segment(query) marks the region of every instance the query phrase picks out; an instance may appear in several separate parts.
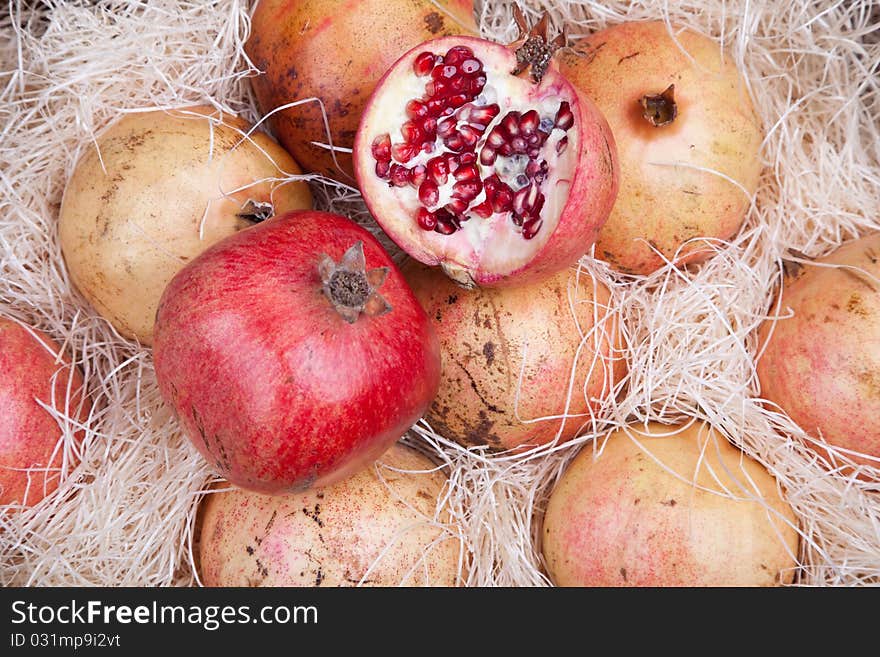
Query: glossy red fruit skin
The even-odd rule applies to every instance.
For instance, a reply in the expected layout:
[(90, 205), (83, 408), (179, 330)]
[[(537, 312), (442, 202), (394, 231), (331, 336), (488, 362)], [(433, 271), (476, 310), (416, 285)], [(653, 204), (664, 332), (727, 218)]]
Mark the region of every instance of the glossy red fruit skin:
[[(221, 241), (188, 264), (168, 285), (158, 309), (154, 356), (157, 379), (164, 399), (174, 408), (188, 437), (216, 470), (234, 484), (256, 492), (281, 493), (326, 485), (345, 478), (378, 457), (420, 418), (438, 391), (440, 366), (439, 343), (429, 321), (392, 260), (372, 235), (345, 217), (318, 211), (298, 211), (285, 214)], [(388, 267), (390, 271), (379, 291), (393, 309), (380, 316), (360, 315), (354, 323), (346, 323), (323, 292), (317, 264), (323, 253), (337, 261), (357, 240), (363, 242), (367, 268)]]

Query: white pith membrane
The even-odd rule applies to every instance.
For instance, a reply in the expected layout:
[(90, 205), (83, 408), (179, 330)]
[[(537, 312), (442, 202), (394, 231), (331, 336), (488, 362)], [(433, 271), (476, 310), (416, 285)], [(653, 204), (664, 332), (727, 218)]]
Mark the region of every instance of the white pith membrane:
[[(579, 449), (601, 450), (606, 430), (642, 419), (677, 421), (692, 417), (708, 420), (774, 475), (798, 518), (801, 539), (799, 585), (880, 584), (880, 467), (858, 466), (864, 479), (842, 474), (850, 459), (841, 450), (826, 464), (807, 446), (811, 439), (780, 410), (762, 407), (753, 364), (761, 349), (754, 332), (766, 317), (787, 314), (771, 302), (789, 247), (813, 256), (828, 253), (846, 239), (880, 229), (880, 82), (880, 23), (873, 0), (853, 0), (818, 5), (812, 0), (726, 0), (571, 0), (540, 5), (575, 37), (626, 20), (664, 19), (714, 37), (744, 73), (767, 135), (762, 151), (765, 169), (743, 232), (730, 243), (715, 241), (716, 257), (687, 274), (667, 266), (647, 277), (625, 278), (590, 257), (580, 261), (579, 276), (593, 275), (612, 290), (611, 311), (620, 313), (627, 331), (621, 354), (631, 367), (618, 401), (602, 406), (595, 416), (570, 419), (586, 426), (572, 443), (517, 456), (466, 450), (419, 423), (403, 440), (433, 458), (450, 477), (431, 522), (443, 531), (438, 540), (463, 540), (462, 573), (468, 585), (540, 586), (548, 583), (540, 558), (540, 519), (552, 486)], [(190, 547), (199, 500), (212, 480), (208, 469), (159, 398), (150, 351), (120, 337), (71, 287), (60, 256), (55, 225), (63, 187), (77, 158), (99, 130), (125, 112), (208, 102), (255, 122), (258, 116), (245, 78), (249, 66), (242, 48), (248, 32), (248, 2), (223, 0), (210, 4), (154, 0), (128, 3), (114, 14), (105, 7), (56, 2), (36, 10), (16, 1), (0, 19), (0, 311), (46, 331), (79, 364), (94, 405), (80, 449), (69, 441), (76, 428), (59, 400), (56, 415), (66, 428), (59, 448), (80, 458), (66, 460), (60, 489), (31, 510), (0, 515), (0, 582), (4, 585), (190, 585), (197, 581)], [(347, 214), (375, 233), (399, 261), (403, 256), (372, 220), (355, 188), (308, 177), (320, 208)], [(483, 36), (505, 43), (516, 38), (507, 1), (484, 0), (476, 11)], [(571, 395), (582, 394), (583, 380), (569, 380)], [(290, 103), (316, 103), (305, 97)]]
[[(401, 131), (402, 126), (423, 121), (407, 114), (407, 104), (414, 99), (425, 104), (432, 97), (425, 87), (433, 82), (432, 75), (416, 75), (413, 64), (424, 52), (436, 56), (435, 67), (443, 67), (443, 58), (455, 43), (447, 40), (415, 51), (395, 68), (397, 72), (382, 84), (382, 100), (369, 109), (370, 127), (365, 143), (373, 144), (387, 135), (393, 152), (385, 163), (392, 170), (383, 176), (378, 168), (362, 177), (364, 188), (378, 206), (387, 231), (405, 242), (417, 242), (427, 264), (442, 263), (456, 279), (456, 270), (504, 275), (528, 263), (552, 235), (566, 202), (579, 151), (579, 126), (574, 124), (564, 129), (557, 126), (556, 117), (577, 111), (557, 75), (551, 72), (537, 85), (531, 81), (527, 72), (521, 76), (510, 75), (516, 63), (512, 51), (499, 44), (472, 56), (481, 63), (487, 80), (479, 95), (458, 108), (450, 108), (434, 118), (439, 126), (451, 118), (454, 122), (453, 136), (465, 126), (480, 133), (475, 146), (455, 151), (445, 144), (448, 134), (419, 139), (417, 154), (404, 161), (394, 157), (394, 148), (408, 143)], [(446, 156), (460, 157), (473, 152), (480, 183), (476, 197), (458, 198), (467, 204), (465, 210), (444, 215), (444, 209), (456, 200), (455, 188), (463, 166), (440, 179), (431, 177), (431, 162)], [(531, 153), (513, 152), (506, 155), (497, 152), (487, 162), (482, 155), (494, 133), (509, 141), (518, 136), (509, 134), (504, 125), (519, 125), (522, 117), (531, 110), (536, 111), (541, 139)], [(516, 214), (517, 203), (492, 203), (498, 193), (487, 199), (488, 186), (484, 182), (495, 174), (511, 196), (527, 196), (544, 205), (538, 212), (530, 211), (526, 200), (525, 213)], [(401, 186), (393, 184), (395, 165), (422, 172), (422, 176)], [(437, 202), (425, 203), (420, 197), (421, 179), (437, 184)], [(418, 213), (421, 207), (441, 217), (433, 231), (419, 225)], [(363, 169), (380, 165), (374, 149)], [(475, 120), (473, 115), (489, 116), (488, 107), (495, 117)], [(534, 176), (536, 167), (546, 166), (545, 173)], [(452, 224), (452, 232), (440, 230)]]

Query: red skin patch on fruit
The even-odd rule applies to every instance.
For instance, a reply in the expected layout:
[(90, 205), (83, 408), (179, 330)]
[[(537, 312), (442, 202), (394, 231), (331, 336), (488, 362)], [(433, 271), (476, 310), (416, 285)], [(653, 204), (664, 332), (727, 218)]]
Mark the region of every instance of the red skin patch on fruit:
[[(154, 357), (161, 392), (178, 414), (191, 440), (216, 470), (240, 486), (262, 492), (290, 491), (336, 481), (376, 458), (419, 418), (436, 392), (439, 376), (439, 345), (430, 324), (390, 257), (369, 233), (342, 216), (304, 210), (275, 218), (223, 241), (190, 263), (167, 287), (158, 312)], [(323, 252), (338, 262), (344, 253), (359, 240), (364, 244), (367, 268), (389, 267), (389, 273), (379, 291), (392, 310), (380, 316), (360, 315), (354, 323), (345, 322), (323, 292), (317, 265)]]
[[(62, 452), (52, 455), (63, 432), (59, 424), (36, 400), (51, 405), (54, 392), (56, 408), (63, 412), (69, 383), (72, 395), (69, 401), (69, 412), (83, 423), (88, 415), (90, 403), (86, 401), (77, 416), (77, 410), (81, 399), (83, 380), (77, 368), (72, 373), (67, 360), (57, 361), (47, 346), (55, 353), (60, 349), (49, 337), (38, 331), (33, 331), (39, 338), (35, 338), (26, 328), (11, 320), (0, 318), (0, 504), (18, 503), (31, 507), (57, 488), (60, 474), (56, 469), (62, 466)], [(17, 469), (36, 468), (40, 470), (29, 473)], [(76, 439), (81, 441), (83, 432), (76, 432)], [(58, 373), (53, 386), (52, 377)], [(41, 471), (48, 467), (50, 472)]]

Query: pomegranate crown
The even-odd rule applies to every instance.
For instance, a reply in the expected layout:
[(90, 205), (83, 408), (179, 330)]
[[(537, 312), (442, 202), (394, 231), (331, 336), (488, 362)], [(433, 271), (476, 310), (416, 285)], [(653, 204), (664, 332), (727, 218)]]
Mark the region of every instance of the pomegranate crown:
[(565, 29), (551, 41), (549, 37), (549, 18), (546, 12), (535, 25), (530, 27), (524, 15), (518, 6), (514, 4), (513, 11), (514, 19), (520, 32), (519, 37), (509, 45), (515, 52), (517, 64), (511, 74), (520, 76), (528, 70), (533, 83), (540, 83), (555, 52), (567, 44), (567, 34)]
[(377, 291), (384, 282), (389, 272), (389, 267), (379, 267), (367, 271), (362, 241), (359, 241), (345, 252), (338, 264), (329, 255), (323, 254), (319, 262), (318, 269), (321, 278), (323, 291), (341, 317), (348, 323), (354, 323), (362, 313), (372, 317), (388, 313), (392, 307)]

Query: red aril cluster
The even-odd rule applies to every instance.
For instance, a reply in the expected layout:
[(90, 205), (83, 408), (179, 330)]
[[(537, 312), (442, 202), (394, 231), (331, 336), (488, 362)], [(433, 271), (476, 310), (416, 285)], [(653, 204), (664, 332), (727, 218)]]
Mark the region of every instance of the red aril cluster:
[(360, 189), (375, 218), (394, 241), (416, 259), (430, 265), (441, 264), (447, 274), (463, 285), (503, 284), (516, 273), (529, 271), (528, 279), (542, 277), (568, 267), (589, 250), (613, 203), (617, 185), (616, 148), (603, 116), (563, 78), (549, 58), (555, 45), (532, 51), (539, 60), (528, 78), (519, 52), (493, 42), (462, 36), (428, 41), (403, 56), (382, 78), (362, 118), (353, 152)]

